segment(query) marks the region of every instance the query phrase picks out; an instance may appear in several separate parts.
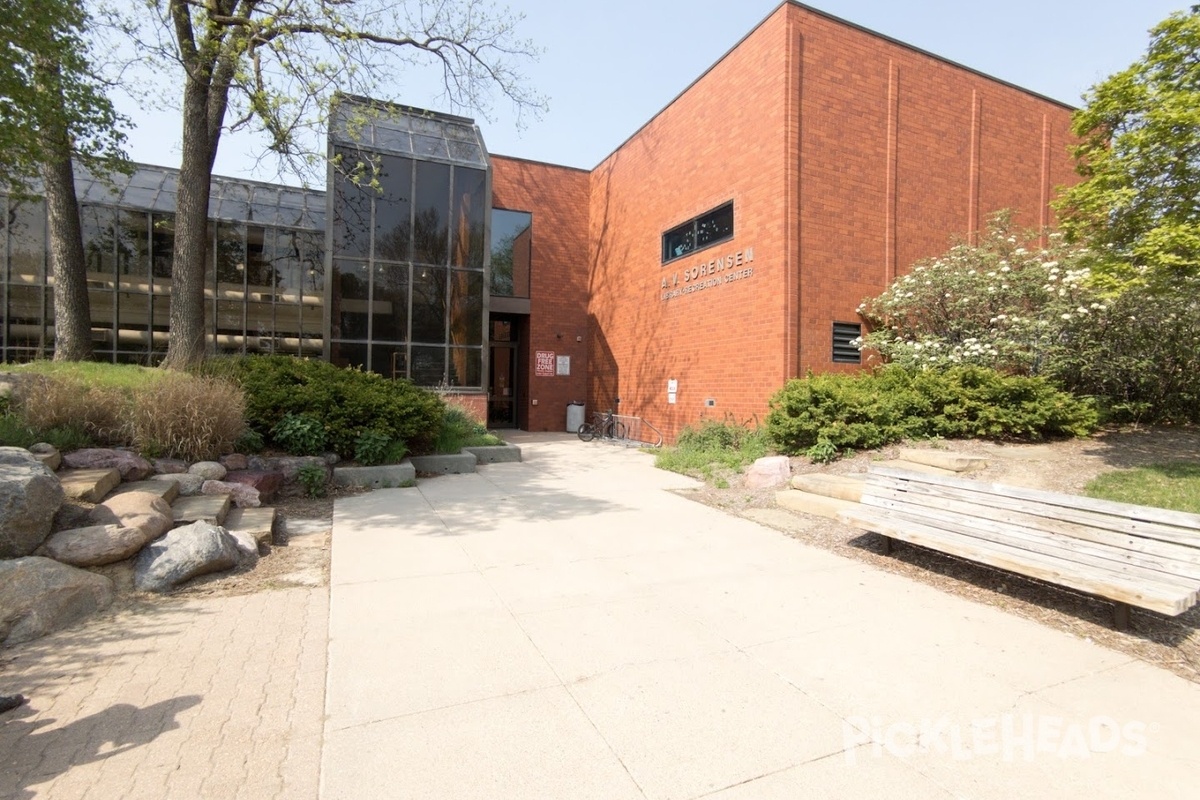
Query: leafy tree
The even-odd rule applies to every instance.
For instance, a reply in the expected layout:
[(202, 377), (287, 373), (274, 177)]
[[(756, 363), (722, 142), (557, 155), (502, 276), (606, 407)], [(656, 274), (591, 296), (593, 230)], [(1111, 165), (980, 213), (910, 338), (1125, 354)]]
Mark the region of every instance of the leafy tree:
[(55, 279), (55, 360), (82, 360), (91, 356), (90, 315), (86, 283), (86, 269), (74, 182), (73, 158), (102, 174), (124, 168), (123, 135), (117, 126), (122, 122), (104, 92), (105, 87), (94, 77), (84, 36), (90, 21), (78, 0), (9, 0), (0, 16), (0, 153), (0, 184), (15, 187), (17, 195), (26, 194), (31, 180), (40, 178), (47, 205), (51, 267)]
[(1056, 203), (1064, 228), (1074, 240), (1086, 242), (1107, 254), (1099, 276), (1115, 289), (1136, 281), (1154, 283), (1174, 277), (1200, 274), (1200, 5), (1187, 12), (1176, 12), (1152, 29), (1149, 49), (1142, 59), (1094, 87), (1086, 96), (1087, 106), (1074, 116), (1073, 131), (1082, 141), (1073, 149), (1084, 181), (1064, 192)]
[(520, 110), (539, 111), (545, 100), (526, 89), (517, 64), (537, 54), (531, 43), (515, 38), (515, 26), (521, 17), (474, 0), (147, 0), (150, 20), (127, 19), (141, 55), (156, 60), (163, 70), (181, 71), (182, 152), (177, 206), (170, 323), (171, 337), (164, 366), (184, 369), (205, 358), (203, 302), (208, 198), (213, 165), (223, 131), (246, 129), (265, 135), (268, 149), (290, 169), (304, 169), (325, 151), (312, 143), (311, 133), (328, 125), (331, 102), (338, 92), (379, 97), (386, 87), (400, 85), (396, 78), (405, 69), (421, 63), (439, 65), (450, 104), (472, 107), (486, 115), (492, 91), (497, 90)]

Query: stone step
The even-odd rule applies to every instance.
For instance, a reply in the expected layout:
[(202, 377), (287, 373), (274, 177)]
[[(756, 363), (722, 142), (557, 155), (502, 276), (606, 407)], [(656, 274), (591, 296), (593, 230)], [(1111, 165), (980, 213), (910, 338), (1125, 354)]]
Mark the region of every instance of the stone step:
[(864, 477), (860, 475), (835, 475), (823, 473), (812, 473), (793, 476), (789, 484), (793, 489), (809, 493), (848, 501), (856, 503), (860, 502), (865, 481)]
[(177, 498), (172, 505), (172, 510), (176, 527), (198, 521), (204, 521), (214, 525), (223, 525), (231, 507), (231, 497), (225, 493), (220, 495), (200, 495)]
[(135, 491), (149, 493), (162, 498), (169, 504), (173, 503), (179, 496), (179, 483), (172, 481), (148, 480), (122, 483), (112, 493), (117, 494)]
[(251, 536), (260, 544), (272, 544), (274, 528), (276, 517), (276, 509), (272, 507), (260, 507), (256, 508), (234, 508), (230, 510), (224, 520), (223, 527), (230, 532), (243, 532)]
[(517, 446), (509, 444), (501, 445), (469, 447), (463, 447), (463, 453), (469, 453), (475, 456), (479, 465), (520, 462), (522, 460), (521, 449)]
[(836, 519), (839, 512), (853, 508), (858, 507), (858, 503), (803, 491), (793, 489), (776, 492), (776, 505), (791, 511)]
[(334, 467), (332, 471), (332, 483), (336, 486), (353, 486), (377, 489), (384, 488), (394, 488), (415, 485), (416, 469), (412, 463), (363, 467)]
[(899, 450), (898, 455), (899, 460), (930, 466), (956, 473), (981, 469), (987, 467), (987, 460), (983, 457), (948, 451), (921, 449), (904, 448)]
[(121, 481), (120, 472), (115, 468), (107, 469), (73, 469), (63, 470), (57, 473), (65, 495), (69, 498), (91, 503), (100, 503)]

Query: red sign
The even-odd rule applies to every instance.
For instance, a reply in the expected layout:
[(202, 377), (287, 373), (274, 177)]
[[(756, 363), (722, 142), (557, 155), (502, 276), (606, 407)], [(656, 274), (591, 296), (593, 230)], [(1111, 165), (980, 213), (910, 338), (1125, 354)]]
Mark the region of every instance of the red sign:
[(553, 377), (556, 373), (556, 354), (552, 351), (536, 351), (535, 356), (535, 375)]

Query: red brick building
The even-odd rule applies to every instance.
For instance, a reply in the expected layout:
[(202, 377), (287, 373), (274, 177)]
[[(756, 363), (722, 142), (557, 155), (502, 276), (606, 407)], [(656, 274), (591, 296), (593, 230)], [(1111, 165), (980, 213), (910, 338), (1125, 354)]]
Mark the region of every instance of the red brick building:
[[(493, 156), (493, 204), (533, 213), (533, 279), (520, 394), (527, 399), (519, 424), (531, 430), (562, 430), (565, 402), (586, 398), (590, 410), (609, 408), (619, 396), (621, 412), (642, 417), (671, 435), (702, 418), (762, 419), (769, 398), (787, 379), (813, 371), (857, 368), (845, 342), (857, 334), (857, 306), (917, 260), (946, 250), (952, 237), (978, 231), (996, 209), (1014, 209), (1019, 224), (1052, 225), (1049, 203), (1055, 187), (1074, 180), (1068, 146), (1071, 108), (793, 2), (784, 2), (712, 67), (589, 173)], [(538, 376), (533, 360), (537, 351), (572, 355), (571, 376)], [(668, 252), (667, 234), (683, 232), (682, 245)]]

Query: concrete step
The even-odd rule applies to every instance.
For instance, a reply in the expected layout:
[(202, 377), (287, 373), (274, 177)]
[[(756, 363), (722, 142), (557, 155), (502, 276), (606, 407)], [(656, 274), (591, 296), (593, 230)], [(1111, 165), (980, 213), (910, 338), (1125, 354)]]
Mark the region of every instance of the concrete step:
[(473, 453), (466, 452), (455, 454), (443, 454), (412, 457), (408, 460), (417, 472), (437, 475), (474, 473), (476, 469), (477, 459)]
[(120, 473), (116, 468), (109, 469), (75, 469), (63, 470), (57, 473), (65, 494), (69, 498), (91, 503), (99, 503), (121, 482)]
[(223, 527), (232, 532), (237, 531), (243, 532), (253, 536), (256, 542), (269, 545), (273, 543), (273, 534), (276, 517), (276, 509), (272, 507), (261, 507), (257, 508), (234, 508), (230, 510), (224, 520)]
[(468, 447), (463, 448), (463, 453), (470, 453), (475, 456), (479, 465), (520, 462), (522, 458), (520, 448), (514, 445), (506, 444), (504, 445)]
[(853, 508), (858, 507), (859, 503), (818, 494), (793, 489), (776, 492), (776, 502), (777, 506), (791, 511), (836, 519), (839, 512)]
[(987, 461), (984, 457), (958, 453), (950, 451), (904, 448), (898, 451), (898, 459), (905, 461), (934, 467), (956, 473), (982, 469), (987, 466)]
[(149, 493), (162, 498), (169, 504), (173, 503), (179, 496), (179, 483), (172, 481), (145, 480), (122, 483), (112, 491), (114, 495), (133, 491)]
[(794, 475), (789, 483), (793, 489), (809, 493), (848, 501), (856, 503), (860, 502), (865, 481), (864, 475), (836, 475), (821, 473)]
[(384, 488), (393, 488), (415, 485), (416, 469), (412, 463), (395, 464), (364, 467), (334, 467), (332, 471), (332, 483), (336, 486), (353, 486), (377, 489)]
[(177, 498), (172, 505), (172, 509), (176, 527), (198, 521), (203, 521), (222, 526), (231, 508), (231, 499), (229, 495), (221, 495), (201, 495)]

